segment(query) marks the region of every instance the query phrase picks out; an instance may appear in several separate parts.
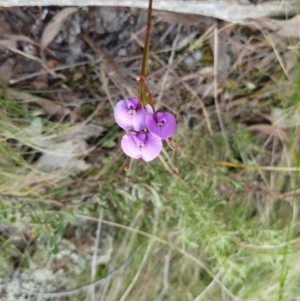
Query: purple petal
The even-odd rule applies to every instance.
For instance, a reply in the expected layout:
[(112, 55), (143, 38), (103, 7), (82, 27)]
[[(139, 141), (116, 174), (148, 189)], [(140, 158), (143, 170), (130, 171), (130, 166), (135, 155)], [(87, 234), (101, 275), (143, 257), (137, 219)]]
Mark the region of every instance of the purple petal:
[(132, 128), (132, 119), (130, 115), (128, 113), (128, 108), (126, 100), (120, 100), (116, 105), (114, 109), (114, 117), (117, 124), (122, 128), (126, 130), (128, 130)]
[(156, 158), (160, 153), (162, 149), (162, 140), (159, 138), (154, 136), (150, 133), (148, 133), (145, 140), (145, 147), (141, 147), (142, 159), (147, 162), (148, 162)]
[(139, 103), (138, 97), (131, 97), (124, 100), (119, 101), (116, 105), (114, 109), (114, 116), (116, 121), (119, 126), (126, 130), (134, 129), (136, 131), (142, 130), (146, 128), (146, 124), (145, 120), (146, 114), (151, 113), (153, 114), (153, 111), (150, 105), (146, 104), (146, 111), (144, 111), (142, 107)]
[(159, 154), (162, 148), (162, 143), (161, 139), (154, 136), (152, 134), (143, 132), (139, 133), (131, 132), (124, 135), (121, 141), (121, 146), (125, 154), (132, 158), (137, 159), (141, 158), (145, 161), (148, 162), (156, 158)]
[(127, 106), (128, 110), (132, 109), (136, 109), (138, 107), (139, 103), (139, 99), (136, 97), (130, 97), (126, 99), (125, 99)]
[(175, 131), (176, 127), (176, 120), (173, 114), (172, 114), (168, 112), (159, 112), (155, 115), (148, 114), (146, 117), (146, 124), (148, 129), (153, 135), (162, 139), (167, 139), (171, 137)]
[(149, 112), (149, 114), (153, 114), (153, 110), (151, 106), (148, 104), (147, 103), (145, 107), (146, 111), (140, 106), (136, 111), (136, 115), (134, 115), (132, 119), (133, 125), (133, 129), (136, 131), (140, 131), (146, 128), (146, 116)]
[(132, 132), (124, 135), (121, 141), (121, 147), (126, 155), (132, 158), (137, 159), (141, 158), (142, 156), (141, 152), (140, 147), (137, 147), (136, 136), (139, 134)]

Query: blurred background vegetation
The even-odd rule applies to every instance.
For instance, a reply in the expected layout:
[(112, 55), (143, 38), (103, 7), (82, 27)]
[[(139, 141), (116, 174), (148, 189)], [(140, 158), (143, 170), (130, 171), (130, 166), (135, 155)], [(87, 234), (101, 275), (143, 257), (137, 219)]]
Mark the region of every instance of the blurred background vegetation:
[[(203, 17), (194, 20), (188, 15), (171, 15), (164, 13), (153, 18), (149, 82), (158, 109), (167, 109), (176, 115), (178, 126), (172, 141), (175, 151), (166, 144), (159, 158), (147, 164), (132, 160), (128, 172), (124, 171), (125, 158), (119, 144), (123, 132), (113, 121), (113, 107), (116, 102), (136, 93), (141, 59), (141, 52), (146, 14), (143, 10), (112, 8), (73, 9), (25, 7), (0, 10), (2, 29), (0, 64), (0, 300), (123, 300), (298, 300), (300, 293), (298, 265), (300, 233), (298, 208), (299, 194), (299, 108), (300, 90), (299, 37), (274, 30), (275, 25), (287, 30), (296, 24), (298, 17), (288, 16), (287, 20), (258, 20), (243, 26)], [(89, 284), (119, 267), (112, 277), (95, 286)]]

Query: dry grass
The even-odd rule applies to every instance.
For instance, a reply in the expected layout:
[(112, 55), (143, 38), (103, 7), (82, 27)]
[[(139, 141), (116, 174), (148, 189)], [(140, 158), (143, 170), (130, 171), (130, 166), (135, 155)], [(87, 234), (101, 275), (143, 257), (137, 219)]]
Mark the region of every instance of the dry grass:
[[(99, 279), (122, 264), (140, 243), (142, 248), (121, 271), (102, 284), (76, 294), (71, 292), (68, 300), (177, 300), (297, 300), (299, 293), (298, 283), (299, 229), (298, 204), (299, 192), (299, 106), (300, 84), (297, 43), (281, 39), (271, 34), (265, 35), (246, 26), (213, 23), (206, 26), (187, 27), (155, 21), (152, 40), (153, 45), (150, 64), (149, 85), (156, 98), (158, 110), (164, 107), (177, 115), (178, 128), (173, 140), (175, 152), (166, 146), (160, 158), (148, 164), (132, 162), (128, 173), (123, 172), (124, 158), (119, 148), (120, 133), (112, 118), (112, 104), (136, 90), (133, 78), (139, 71), (140, 56), (134, 53), (124, 58), (116, 57), (117, 48), (104, 50), (92, 41), (88, 43), (94, 52), (89, 53), (92, 62), (102, 60), (101, 65), (92, 64), (87, 81), (81, 80), (85, 90), (94, 91), (94, 80), (101, 81), (102, 89), (97, 96), (98, 102), (93, 102), (88, 94), (88, 102), (73, 105), (51, 101), (49, 106), (42, 106), (43, 100), (35, 98), (28, 100), (28, 94), (2, 87), (0, 126), (0, 254), (0, 300), (44, 300), (43, 292), (65, 292)], [(72, 87), (75, 76), (84, 71), (75, 67), (73, 71), (66, 71), (65, 76), (70, 78), (62, 84)], [(138, 29), (122, 46), (137, 47), (141, 40)], [(45, 155), (54, 168), (37, 165), (38, 160)], [(19, 288), (19, 277), (23, 286), (32, 291), (39, 292), (38, 296), (30, 296)], [(75, 149), (67, 155), (65, 141), (71, 141)], [(107, 260), (104, 265), (98, 262), (99, 257)], [(63, 300), (54, 294), (56, 300)]]

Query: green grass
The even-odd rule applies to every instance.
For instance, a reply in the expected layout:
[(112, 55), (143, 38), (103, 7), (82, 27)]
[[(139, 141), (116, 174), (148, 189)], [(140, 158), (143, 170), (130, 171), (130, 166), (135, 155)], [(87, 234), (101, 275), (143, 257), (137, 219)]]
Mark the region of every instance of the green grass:
[[(209, 288), (201, 300), (220, 300), (222, 294), (226, 294), (224, 286), (239, 300), (290, 300), (300, 292), (292, 276), (297, 274), (298, 268), (295, 263), (299, 249), (296, 245), (279, 248), (270, 246), (290, 241), (295, 224), (290, 222), (296, 208), (281, 200), (274, 201), (269, 195), (262, 196), (261, 202), (255, 203), (255, 190), (251, 185), (258, 176), (256, 171), (249, 174), (243, 170), (233, 170), (212, 164), (211, 160), (219, 159), (225, 149), (220, 134), (211, 137), (203, 136), (203, 128), (201, 124), (192, 130), (180, 125), (173, 143), (180, 145), (185, 153), (168, 151), (174, 166), (180, 170), (179, 175), (170, 174), (159, 159), (152, 163), (139, 165), (133, 162), (129, 173), (121, 172), (122, 160), (113, 163), (105, 175), (96, 181), (84, 179), (86, 185), (90, 185), (94, 199), (89, 205), (76, 200), (85, 189), (81, 183), (76, 183), (77, 176), (71, 175), (64, 180), (72, 185), (72, 191), (68, 191), (65, 183), (55, 183), (55, 191), (46, 176), (41, 181), (50, 192), (31, 195), (31, 187), (36, 183), (29, 182), (19, 191), (11, 191), (10, 196), (2, 198), (2, 220), (12, 221), (43, 236), (54, 237), (58, 242), (72, 213), (82, 214), (96, 217), (101, 207), (119, 224), (128, 225), (139, 214), (139, 221), (131, 227), (150, 233), (156, 219), (157, 229), (154, 235), (170, 244), (163, 244), (157, 242), (153, 245), (142, 275), (136, 284), (130, 299), (136, 300), (134, 296), (144, 296), (139, 300), (154, 300), (161, 289), (164, 257), (170, 251), (169, 286), (165, 300), (193, 300), (203, 291)], [(141, 262), (144, 252), (140, 253), (121, 280), (120, 292), (112, 299), (108, 296), (105, 300), (119, 300)], [(243, 137), (242, 132), (233, 138), (232, 153), (238, 152), (234, 143), (245, 149), (247, 145), (252, 149), (256, 149), (254, 138), (247, 135)], [(63, 202), (67, 195), (69, 200), (64, 208), (59, 208), (59, 214), (53, 215), (56, 207), (46, 202), (49, 197)], [(2, 145), (7, 149), (4, 157), (15, 160), (19, 157), (11, 145), (7, 143)], [(37, 173), (25, 168), (20, 158), (15, 168), (24, 173), (24, 177), (31, 177)], [(121, 243), (128, 244), (131, 235), (124, 241), (123, 236), (126, 231), (117, 229), (115, 246)], [(13, 197), (22, 192), (27, 199), (12, 206)], [(115, 289), (114, 284), (120, 276), (113, 280), (106, 295), (110, 296)], [(239, 245), (240, 241), (263, 247), (255, 248)], [(13, 168), (10, 172), (13, 183), (18, 176)], [(52, 246), (48, 244), (46, 253), (50, 254)], [(162, 159), (168, 164), (168, 158), (162, 155)], [(270, 249), (263, 250), (264, 245), (269, 245)], [(6, 186), (11, 180), (6, 176)], [(70, 219), (75, 224), (79, 222), (75, 219)], [(219, 275), (215, 280), (212, 275)], [(59, 250), (61, 244), (56, 242)], [(280, 216), (285, 212), (285, 217)]]
[[(170, 150), (167, 145), (160, 158), (148, 164), (132, 162), (129, 172), (123, 171), (124, 159), (115, 143), (119, 140), (120, 134), (113, 123), (108, 123), (108, 132), (94, 137), (93, 142), (102, 161), (98, 166), (92, 166), (86, 171), (80, 172), (69, 169), (46, 171), (37, 170), (34, 166), (35, 160), (45, 151), (55, 151), (60, 142), (76, 127), (84, 126), (84, 122), (75, 126), (63, 121), (50, 121), (31, 102), (25, 109), (22, 103), (9, 98), (3, 91), (0, 100), (0, 224), (8, 223), (19, 240), (25, 232), (33, 241), (32, 251), (22, 253), (14, 242), (7, 239), (13, 235), (2, 230), (0, 237), (0, 284), (7, 288), (12, 278), (14, 264), (18, 264), (27, 271), (27, 279), (34, 275), (35, 270), (45, 269), (65, 255), (66, 266), (56, 269), (56, 279), (61, 279), (61, 290), (69, 290), (91, 281), (92, 253), (90, 247), (94, 245), (99, 214), (103, 213), (102, 233), (113, 238), (113, 254), (109, 264), (97, 266), (95, 274), (99, 277), (121, 264), (142, 241), (142, 249), (124, 271), (99, 288), (95, 289), (95, 295), (84, 293), (72, 296), (69, 300), (99, 300), (103, 301), (126, 300), (244, 300), (296, 300), (300, 293), (298, 281), (300, 245), (297, 239), (300, 232), (296, 191), (299, 187), (299, 173), (290, 171), (289, 167), (299, 166), (299, 129), (296, 121), (290, 127), (288, 141), (282, 143), (276, 135), (266, 144), (269, 135), (250, 132), (241, 126), (241, 121), (249, 111), (255, 115), (263, 114), (266, 107), (273, 109), (279, 105), (285, 109), (282, 117), (289, 121), (298, 117), (300, 88), (298, 73), (292, 88), (291, 98), (287, 100), (279, 92), (275, 99), (270, 96), (257, 106), (255, 114), (250, 110), (238, 119), (222, 112), (226, 133), (220, 133), (216, 114), (212, 112), (213, 135), (208, 134), (205, 122), (200, 115), (191, 127), (181, 119), (173, 141), (177, 151)], [(284, 171), (268, 171), (222, 166), (218, 161), (249, 164), (282, 166)], [(14, 300), (24, 300), (17, 284), (13, 282), (16, 291), (12, 292)], [(232, 87), (238, 97), (248, 91)], [(57, 290), (55, 282), (46, 286), (45, 290)], [(67, 230), (70, 225), (74, 226), (73, 234), (68, 237)], [(11, 260), (13, 250), (19, 254)], [(37, 283), (32, 289), (38, 290), (41, 284)], [(38, 300), (35, 296), (26, 300)], [(72, 251), (75, 257), (70, 259)], [(225, 140), (229, 146), (227, 150)]]

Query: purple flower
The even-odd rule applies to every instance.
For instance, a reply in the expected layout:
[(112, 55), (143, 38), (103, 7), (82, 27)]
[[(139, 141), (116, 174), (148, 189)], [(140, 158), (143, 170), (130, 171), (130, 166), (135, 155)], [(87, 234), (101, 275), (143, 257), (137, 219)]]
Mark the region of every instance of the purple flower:
[(176, 127), (176, 120), (173, 114), (172, 114), (168, 112), (159, 112), (154, 115), (152, 114), (147, 114), (146, 119), (146, 125), (150, 133), (157, 137), (161, 138), (162, 139), (167, 139), (171, 137), (175, 131)]
[(132, 158), (137, 159), (142, 159), (147, 162), (153, 160), (158, 156), (161, 151), (162, 147), (162, 143), (161, 139), (154, 136), (150, 133), (141, 132), (139, 133), (131, 132), (124, 135), (121, 141), (121, 146), (125, 154)]
[(147, 113), (153, 114), (153, 110), (149, 104), (146, 104), (145, 108), (146, 110), (143, 109), (137, 97), (130, 97), (126, 99), (119, 101), (116, 105), (114, 109), (114, 116), (117, 123), (120, 127), (126, 130), (132, 129), (136, 131), (142, 130), (146, 128), (146, 124), (145, 119)]

